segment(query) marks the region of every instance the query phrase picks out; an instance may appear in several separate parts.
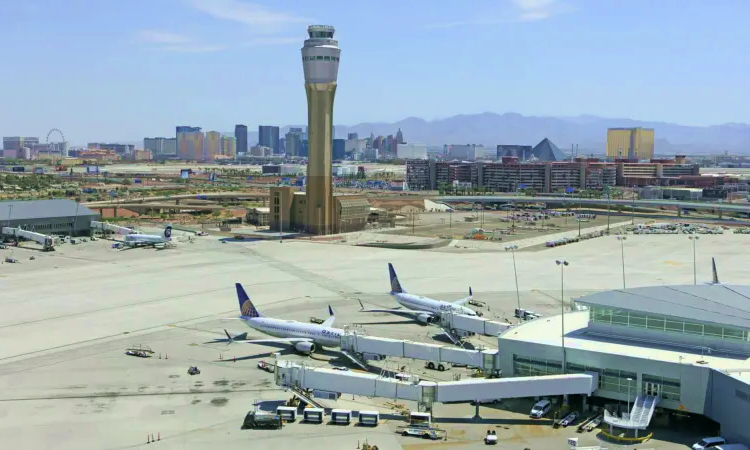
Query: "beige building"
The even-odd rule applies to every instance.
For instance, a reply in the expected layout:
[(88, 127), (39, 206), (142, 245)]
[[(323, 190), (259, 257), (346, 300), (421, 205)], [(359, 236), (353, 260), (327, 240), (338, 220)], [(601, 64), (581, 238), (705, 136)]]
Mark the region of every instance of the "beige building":
[[(293, 187), (282, 186), (270, 188), (270, 206), (269, 227), (273, 230), (278, 230), (281, 222), (281, 226), (284, 231), (298, 231), (303, 232), (320, 228), (320, 223), (312, 227), (307, 223), (308, 218), (307, 209), (308, 201), (306, 192), (295, 192)], [(368, 217), (370, 213), (370, 205), (364, 195), (350, 195), (342, 194), (333, 196), (334, 207), (329, 230), (329, 234), (343, 233), (363, 230), (368, 221)]]
[(638, 127), (634, 128), (610, 128), (607, 132), (607, 138), (606, 157), (615, 159), (648, 160), (654, 158), (654, 143), (655, 139), (654, 130)]
[(210, 131), (205, 134), (204, 143), (204, 149), (202, 157), (202, 161), (214, 161), (216, 156), (222, 154), (221, 149), (221, 133), (217, 131)]

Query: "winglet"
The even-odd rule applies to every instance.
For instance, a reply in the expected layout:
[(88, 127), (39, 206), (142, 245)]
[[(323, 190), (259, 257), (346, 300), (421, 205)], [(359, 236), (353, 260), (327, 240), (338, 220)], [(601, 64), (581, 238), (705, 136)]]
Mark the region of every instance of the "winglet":
[(334, 316), (335, 315), (333, 310), (332, 309), (332, 308), (329, 304), (328, 306), (329, 314), (330, 316)]
[(720, 284), (718, 276), (717, 269), (714, 256), (713, 258), (712, 256), (712, 274), (713, 278), (712, 280), (713, 284)]
[(358, 301), (360, 305), (361, 308), (360, 311), (363, 311), (365, 308), (362, 303), (361, 300), (358, 299)]
[(473, 288), (469, 287), (469, 297), (473, 297), (472, 289)]
[(168, 239), (172, 238), (171, 237), (172, 231), (172, 224), (169, 224), (165, 229), (164, 233), (164, 237)]

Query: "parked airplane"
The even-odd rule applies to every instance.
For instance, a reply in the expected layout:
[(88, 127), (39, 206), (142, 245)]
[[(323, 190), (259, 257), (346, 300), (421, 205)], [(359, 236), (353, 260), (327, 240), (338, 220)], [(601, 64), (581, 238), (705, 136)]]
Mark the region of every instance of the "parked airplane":
[(249, 327), (274, 337), (273, 339), (263, 339), (245, 340), (246, 334), (233, 337), (224, 329), (227, 339), (217, 339), (212, 342), (224, 342), (228, 343), (239, 342), (253, 344), (277, 346), (287, 344), (293, 347), (297, 352), (308, 355), (315, 352), (318, 348), (325, 347), (336, 348), (340, 347), (340, 339), (344, 332), (342, 329), (332, 327), (335, 320), (335, 315), (329, 304), (330, 317), (321, 324), (304, 323), (291, 320), (277, 319), (263, 316), (254, 305), (240, 283), (235, 283), (241, 314), (237, 319), (242, 321)]
[(448, 312), (473, 316), (478, 316), (475, 311), (462, 305), (471, 300), (473, 296), (471, 288), (469, 288), (469, 296), (465, 298), (452, 302), (437, 300), (409, 293), (402, 288), (392, 264), (388, 264), (391, 286), (390, 294), (394, 297), (398, 303), (407, 308), (406, 310), (398, 308), (392, 309), (365, 309), (360, 300), (361, 312), (385, 312), (414, 319), (420, 323), (425, 324), (439, 322), (443, 314)]
[(168, 243), (172, 242), (171, 238), (172, 226), (171, 224), (165, 228), (163, 236), (159, 235), (133, 234), (124, 235), (124, 241), (125, 245), (132, 247), (155, 246), (164, 246)]

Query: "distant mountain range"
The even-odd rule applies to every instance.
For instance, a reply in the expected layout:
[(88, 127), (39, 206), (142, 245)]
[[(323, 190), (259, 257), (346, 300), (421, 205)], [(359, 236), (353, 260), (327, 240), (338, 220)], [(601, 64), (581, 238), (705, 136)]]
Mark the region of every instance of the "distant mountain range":
[(728, 151), (732, 153), (750, 153), (750, 125), (734, 123), (703, 127), (686, 126), (662, 122), (650, 122), (627, 119), (613, 119), (587, 115), (575, 117), (546, 117), (524, 116), (514, 113), (499, 114), (487, 113), (453, 116), (445, 119), (426, 121), (420, 118), (412, 117), (393, 123), (363, 123), (349, 127), (336, 125), (336, 137), (345, 138), (350, 132), (357, 132), (361, 138), (368, 137), (372, 131), (376, 135), (394, 135), (400, 127), (406, 141), (422, 142), (431, 145), (475, 143), (493, 147), (499, 144), (535, 145), (546, 137), (569, 155), (572, 144), (578, 144), (578, 154), (605, 153), (607, 128), (624, 127), (638, 127), (655, 129), (655, 153), (669, 155), (677, 153), (704, 154)]

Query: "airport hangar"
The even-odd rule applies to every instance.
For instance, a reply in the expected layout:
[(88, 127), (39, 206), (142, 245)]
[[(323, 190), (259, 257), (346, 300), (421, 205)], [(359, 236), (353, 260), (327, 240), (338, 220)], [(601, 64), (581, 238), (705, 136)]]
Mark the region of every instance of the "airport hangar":
[(655, 400), (655, 407), (644, 423), (622, 422), (622, 428), (644, 429), (654, 414), (668, 417), (674, 411), (703, 415), (718, 423), (722, 435), (727, 439), (750, 444), (750, 430), (746, 425), (750, 412), (750, 286), (734, 285), (683, 285), (634, 288), (601, 292), (575, 299), (576, 311), (560, 315), (539, 318), (508, 329), (500, 335), (498, 344), (501, 370), (511, 376), (539, 376), (560, 374), (563, 360), (568, 373), (598, 372), (598, 388), (592, 396), (630, 403), (636, 411), (635, 404)]
[(47, 235), (55, 234), (76, 236), (81, 235), (91, 235), (91, 221), (98, 220), (99, 215), (88, 208), (72, 200), (62, 199), (45, 200), (7, 201), (0, 202), (0, 226), (6, 227), (20, 228), (24, 230), (37, 232)]

